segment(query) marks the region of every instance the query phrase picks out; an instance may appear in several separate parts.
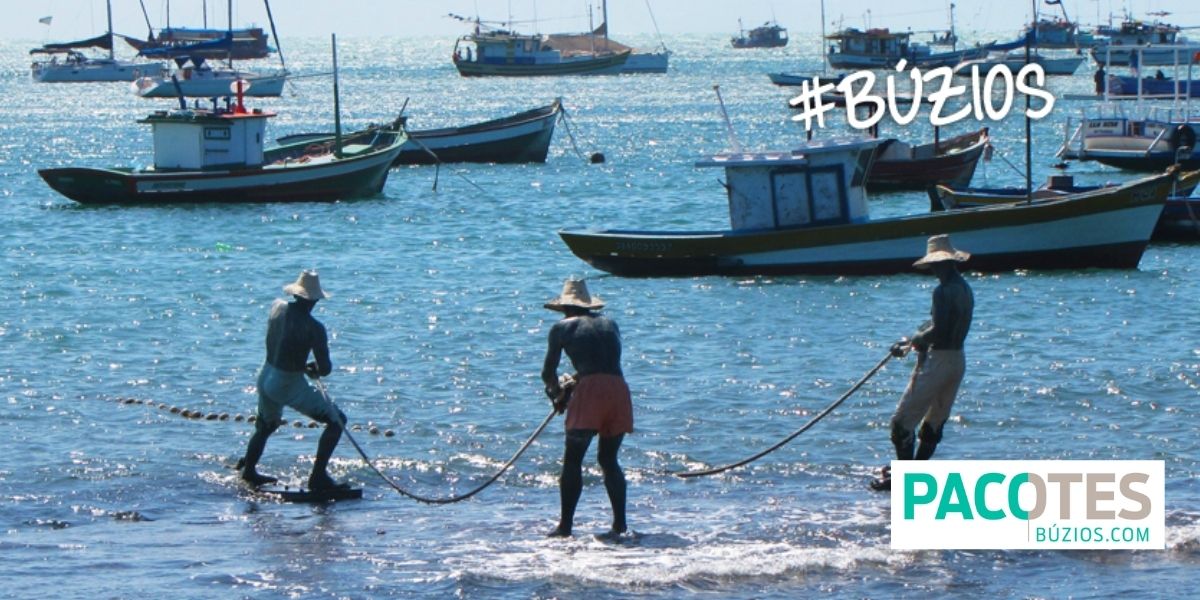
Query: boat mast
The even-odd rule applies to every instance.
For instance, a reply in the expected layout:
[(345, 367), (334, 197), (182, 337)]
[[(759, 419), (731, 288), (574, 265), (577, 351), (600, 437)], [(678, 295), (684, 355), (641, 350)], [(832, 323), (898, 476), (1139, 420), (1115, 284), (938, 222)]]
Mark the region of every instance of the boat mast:
[(825, 4), (824, 0), (821, 0), (820, 6), (821, 8), (820, 14), (821, 22), (821, 37), (820, 41), (822, 64), (822, 73), (827, 73), (826, 31), (825, 26)]
[[(1025, 132), (1026, 142), (1025, 149), (1026, 171), (1026, 184), (1027, 202), (1032, 203), (1033, 193), (1032, 183), (1031, 132), (1031, 119), (1029, 116), (1031, 109), (1031, 94), (1025, 93)], [(1032, 36), (1025, 36), (1025, 65), (1029, 65), (1031, 61)], [(1032, 28), (1036, 33), (1037, 21), (1037, 0), (1031, 0), (1032, 14)]]
[(276, 50), (279, 56), (282, 71), (283, 69), (286, 73), (286, 66), (282, 49), (281, 43), (278, 37), (275, 26), (271, 9), (269, 4), (269, 0), (264, 0), (264, 3), (269, 21), (272, 35), (276, 42)]
[(115, 60), (113, 34), (112, 17), (111, 0), (106, 0), (107, 12), (107, 25), (109, 48), (109, 60)]
[(207, 18), (207, 0), (203, 0), (202, 5), (203, 16), (202, 17), (203, 28), (208, 29)]
[(609, 49), (609, 35), (607, 21), (608, 23), (607, 6), (607, 0), (602, 0), (602, 23), (604, 28), (604, 32), (603, 36), (604, 40), (604, 48), (607, 52)]
[(229, 45), (228, 54), (228, 63), (231, 70), (233, 66), (233, 55), (234, 51), (233, 46), (233, 35), (232, 18), (233, 20), (232, 0), (227, 1), (228, 21), (227, 40)]
[(333, 74), (334, 110), (335, 136), (334, 157), (342, 158), (342, 132), (340, 118), (340, 104), (338, 82), (338, 69), (336, 39), (336, 34), (331, 34)]
[(955, 31), (955, 24), (954, 11), (956, 7), (954, 3), (951, 1), (949, 10), (950, 18), (950, 29), (949, 33), (951, 42), (951, 47), (952, 51), (956, 51), (957, 47), (957, 37)]
[(148, 40), (154, 40), (153, 30), (148, 14), (144, 4), (144, 0), (139, 0), (139, 1), (148, 30)]

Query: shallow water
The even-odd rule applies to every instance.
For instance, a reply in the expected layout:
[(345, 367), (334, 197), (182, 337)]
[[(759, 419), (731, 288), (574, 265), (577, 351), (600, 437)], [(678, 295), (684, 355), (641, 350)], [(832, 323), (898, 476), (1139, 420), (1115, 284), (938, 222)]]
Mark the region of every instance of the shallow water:
[[(0, 186), (6, 225), (1, 247), (10, 296), (0, 311), (0, 386), (2, 594), (13, 597), (122, 597), (144, 589), (181, 597), (637, 597), (966, 596), (1162, 596), (1188, 588), (1200, 560), (1199, 346), (1192, 303), (1200, 291), (1195, 245), (1153, 245), (1136, 271), (1022, 272), (969, 276), (978, 306), (967, 348), (968, 372), (938, 459), (1161, 459), (1167, 464), (1167, 550), (1149, 552), (892, 552), (888, 546), (889, 503), (864, 485), (892, 453), (886, 424), (912, 364), (892, 362), (828, 418), (776, 454), (726, 476), (682, 482), (667, 472), (726, 463), (772, 445), (839, 396), (925, 318), (933, 279), (921, 276), (631, 279), (604, 276), (573, 257), (553, 232), (560, 227), (584, 225), (676, 229), (722, 228), (727, 218), (717, 172), (693, 168), (693, 161), (728, 144), (711, 86), (719, 83), (737, 134), (750, 147), (783, 147), (804, 138), (783, 107), (791, 92), (768, 83), (766, 71), (815, 71), (816, 41), (779, 50), (733, 52), (721, 36), (672, 38), (672, 71), (666, 75), (509, 81), (461, 79), (447, 60), (452, 39), (342, 39), (339, 49), (345, 127), (392, 119), (404, 101), (416, 129), (458, 124), (525, 110), (562, 95), (571, 120), (558, 131), (546, 165), (407, 168), (392, 171), (383, 196), (345, 203), (145, 208), (80, 207), (52, 192), (35, 174), (41, 167), (135, 165), (150, 162), (149, 132), (134, 120), (170, 103), (140, 100), (119, 84), (33, 85), (27, 75), (25, 43), (0, 46)], [(252, 427), (232, 417), (251, 413), (267, 308), (300, 269), (313, 267), (334, 296), (316, 310), (332, 335), (331, 395), (362, 430), (353, 434), (389, 475), (420, 494), (441, 495), (468, 490), (494, 473), (547, 413), (537, 377), (553, 313), (541, 308), (568, 275), (585, 276), (623, 329), (625, 370), (635, 396), (637, 430), (623, 446), (635, 540), (610, 546), (585, 534), (606, 530), (608, 509), (597, 467), (590, 464), (573, 540), (543, 540), (556, 518), (561, 426), (557, 420), (501, 483), (465, 503), (433, 508), (399, 497), (379, 481), (344, 443), (335, 456), (334, 474), (365, 486), (365, 500), (315, 508), (255, 501), (236, 484), (230, 465), (241, 455)], [(279, 113), (269, 128), (277, 136), (332, 127), (328, 78), (298, 79), (285, 97), (252, 103)], [(273, 436), (262, 469), (296, 482), (306, 475), (319, 430), (292, 426)], [(998, 158), (980, 167), (975, 185), (1017, 185), (1023, 150), (1023, 120), (992, 124)], [(1076, 104), (1066, 103), (1034, 126), (1034, 178), (1043, 180)], [(289, 41), (288, 67), (305, 74), (328, 70), (327, 40)], [(879, 215), (926, 210), (924, 194), (892, 194), (871, 200)], [(1082, 181), (1122, 180), (1127, 174), (1087, 163), (1070, 169)], [(1051, 89), (1084, 93), (1092, 80), (1083, 72)], [(232, 416), (229, 420), (184, 419), (169, 407)], [(603, 151), (608, 162), (590, 166), (572, 149), (572, 136), (582, 152)], [(927, 126), (900, 131), (914, 141), (932, 137)]]

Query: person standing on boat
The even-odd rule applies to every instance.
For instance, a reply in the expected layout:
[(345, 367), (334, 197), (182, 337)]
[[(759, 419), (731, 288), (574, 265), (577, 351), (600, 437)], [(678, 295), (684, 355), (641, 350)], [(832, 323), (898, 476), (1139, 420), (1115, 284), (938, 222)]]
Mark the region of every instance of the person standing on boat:
[[(627, 530), (625, 513), (626, 481), (618, 461), (618, 452), (625, 434), (634, 431), (631, 396), (620, 366), (621, 344), (618, 326), (612, 319), (596, 313), (605, 304), (597, 297), (591, 296), (583, 280), (566, 280), (560, 295), (544, 305), (548, 309), (563, 312), (566, 316), (551, 327), (541, 376), (546, 393), (560, 410), (566, 410), (565, 448), (560, 479), (561, 515), (557, 527), (549, 533), (549, 537), (566, 537), (572, 534), (574, 513), (582, 491), (582, 463), (593, 437), (599, 436), (598, 457), (613, 515), (612, 527), (605, 537), (617, 537)], [(562, 352), (567, 354), (576, 372), (574, 387), (564, 390), (557, 372)]]
[[(256, 468), (269, 437), (282, 423), (283, 406), (288, 406), (316, 421), (326, 423), (326, 428), (319, 439), (316, 456), (308, 484), (310, 490), (318, 491), (340, 487), (327, 472), (328, 462), (341, 436), (346, 417), (323, 393), (303, 379), (306, 374), (314, 378), (328, 376), (332, 370), (326, 328), (310, 314), (317, 302), (328, 296), (321, 287), (316, 271), (303, 271), (295, 282), (284, 287), (283, 292), (294, 296), (294, 301), (275, 300), (270, 309), (266, 339), (266, 359), (259, 372), (257, 380), (258, 402), (255, 430), (248, 444), (241, 468), (241, 478), (254, 486), (276, 482), (276, 478), (260, 474)], [(311, 352), (314, 361), (307, 361)]]
[[(918, 359), (908, 385), (891, 419), (891, 438), (898, 460), (927, 460), (932, 456), (940, 440), (965, 371), (964, 342), (972, 321), (974, 302), (972, 290), (957, 268), (957, 264), (968, 259), (969, 253), (957, 250), (952, 246), (948, 235), (936, 235), (928, 239), (926, 255), (914, 263), (916, 268), (932, 270), (939, 282), (932, 295), (931, 320), (923, 324), (910, 340), (898, 342), (891, 348), (892, 356), (903, 357), (911, 348), (917, 351)], [(881, 478), (871, 483), (876, 490), (890, 489), (890, 469), (885, 467)]]
[(1095, 91), (1097, 95), (1103, 95), (1105, 92), (1107, 75), (1103, 65), (1100, 65), (1095, 73), (1093, 77), (1095, 86)]

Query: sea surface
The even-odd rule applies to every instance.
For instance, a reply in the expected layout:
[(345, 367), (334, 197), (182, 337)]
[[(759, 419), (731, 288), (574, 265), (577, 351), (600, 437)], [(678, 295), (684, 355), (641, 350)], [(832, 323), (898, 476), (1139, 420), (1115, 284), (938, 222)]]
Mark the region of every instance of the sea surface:
[[(54, 193), (36, 175), (42, 167), (145, 165), (152, 161), (149, 130), (136, 120), (173, 102), (138, 99), (125, 84), (34, 84), (28, 78), (28, 41), (0, 44), (0, 242), (5, 292), (0, 317), (0, 596), (19, 598), (177, 597), (182, 598), (445, 598), (1162, 597), (1189, 593), (1200, 571), (1200, 317), (1200, 246), (1152, 244), (1138, 269), (968, 274), (977, 301), (964, 382), (936, 459), (1152, 459), (1166, 462), (1166, 549), (1154, 551), (891, 551), (889, 501), (866, 484), (892, 454), (887, 423), (914, 361), (893, 361), (818, 425), (767, 458), (722, 476), (684, 481), (669, 472), (724, 464), (760, 451), (795, 430), (844, 392), (928, 316), (930, 276), (618, 278), (596, 272), (571, 254), (554, 232), (564, 226), (698, 230), (728, 226), (721, 172), (693, 167), (695, 161), (730, 145), (713, 86), (719, 84), (735, 134), (745, 147), (785, 149), (805, 138), (784, 104), (795, 91), (770, 85), (766, 72), (819, 70), (819, 40), (797, 34), (785, 50), (733, 51), (723, 36), (670, 37), (671, 71), (664, 75), (502, 80), (460, 78), (449, 63), (453, 39), (339, 39), (342, 120), (347, 129), (392, 119), (404, 108), (414, 129), (457, 125), (527, 110), (561, 96), (568, 110), (544, 165), (397, 168), (379, 197), (336, 203), (84, 208)], [(393, 493), (343, 441), (331, 466), (335, 476), (365, 487), (364, 500), (321, 506), (279, 504), (253, 497), (237, 483), (233, 469), (247, 438), (269, 304), (306, 268), (316, 268), (332, 296), (315, 310), (331, 333), (330, 394), (358, 428), (353, 435), (391, 478), (416, 493), (433, 496), (464, 492), (489, 478), (549, 412), (538, 377), (548, 330), (558, 315), (543, 308), (568, 276), (584, 277), (623, 330), (625, 373), (634, 392), (636, 427), (620, 453), (629, 482), (630, 542), (609, 545), (591, 537), (609, 526), (608, 504), (592, 453), (572, 540), (545, 539), (557, 518), (562, 425), (557, 419), (501, 481), (467, 502), (433, 507)], [(268, 126), (273, 136), (332, 128), (331, 79), (298, 77), (283, 97), (249, 103), (278, 113)], [(319, 431), (296, 419), (271, 438), (261, 469), (294, 484), (306, 478)], [(1018, 185), (1023, 178), (1024, 122), (1017, 112), (992, 126), (996, 156), (977, 171), (975, 185)], [(1062, 102), (1032, 129), (1034, 180), (1053, 175), (1054, 151), (1086, 102)], [(329, 39), (284, 40), (288, 69), (313, 75), (330, 71)], [(874, 196), (877, 215), (928, 210), (923, 193)], [(1082, 182), (1122, 181), (1133, 175), (1086, 162), (1068, 169)], [(916, 142), (933, 138), (929, 125), (884, 126), (881, 133)], [(1088, 67), (1073, 78), (1050, 80), (1055, 93), (1089, 91)], [(833, 116), (821, 136), (849, 132)], [(965, 121), (942, 131), (944, 137), (979, 126)]]

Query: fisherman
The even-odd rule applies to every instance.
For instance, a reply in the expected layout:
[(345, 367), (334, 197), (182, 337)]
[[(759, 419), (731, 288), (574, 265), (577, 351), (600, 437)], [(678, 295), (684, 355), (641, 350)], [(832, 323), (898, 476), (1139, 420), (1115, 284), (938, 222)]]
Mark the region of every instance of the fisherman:
[[(553, 325), (549, 333), (547, 352), (541, 374), (546, 393), (560, 410), (566, 410), (565, 448), (560, 479), (561, 514), (559, 523), (548, 537), (566, 537), (572, 534), (573, 518), (582, 490), (582, 463), (593, 437), (599, 434), (598, 457), (613, 515), (612, 528), (600, 537), (612, 539), (627, 531), (625, 512), (626, 498), (626, 482), (618, 460), (618, 452), (625, 434), (633, 431), (633, 420), (631, 396), (620, 366), (621, 346), (618, 325), (612, 320), (597, 313), (605, 304), (597, 297), (591, 296), (584, 281), (568, 279), (564, 284), (561, 295), (545, 304), (545, 308), (565, 313), (565, 317)], [(557, 372), (561, 355), (565, 351), (576, 371), (574, 388), (563, 389)]]
[(1105, 93), (1106, 83), (1106, 73), (1103, 65), (1100, 65), (1095, 73), (1093, 77), (1095, 86), (1095, 91), (1097, 95), (1101, 95)]
[[(329, 296), (322, 289), (316, 271), (302, 271), (297, 280), (283, 288), (284, 293), (294, 296), (293, 302), (278, 299), (271, 305), (266, 338), (266, 359), (257, 377), (258, 401), (255, 431), (248, 444), (242, 466), (241, 478), (254, 486), (277, 482), (276, 478), (258, 473), (256, 469), (269, 437), (282, 423), (282, 412), (285, 405), (327, 426), (318, 441), (317, 452), (308, 484), (309, 490), (318, 491), (349, 486), (336, 483), (327, 472), (328, 462), (341, 436), (346, 417), (326, 396), (303, 379), (305, 375), (315, 378), (327, 376), (332, 372), (326, 328), (310, 314), (318, 301)], [(315, 360), (307, 362), (310, 352)]]
[[(917, 349), (918, 359), (908, 385), (891, 420), (891, 437), (898, 460), (927, 460), (932, 456), (942, 436), (944, 424), (948, 418), (965, 370), (963, 347), (972, 319), (974, 302), (972, 290), (957, 268), (957, 263), (968, 260), (970, 254), (953, 248), (948, 235), (934, 235), (927, 240), (927, 254), (913, 264), (916, 268), (932, 270), (939, 282), (932, 295), (931, 321), (924, 323), (910, 340), (903, 340), (893, 345), (890, 351), (894, 357), (902, 357), (911, 349)], [(890, 468), (885, 466), (881, 477), (872, 482), (871, 487), (877, 490), (889, 490), (891, 485)]]

